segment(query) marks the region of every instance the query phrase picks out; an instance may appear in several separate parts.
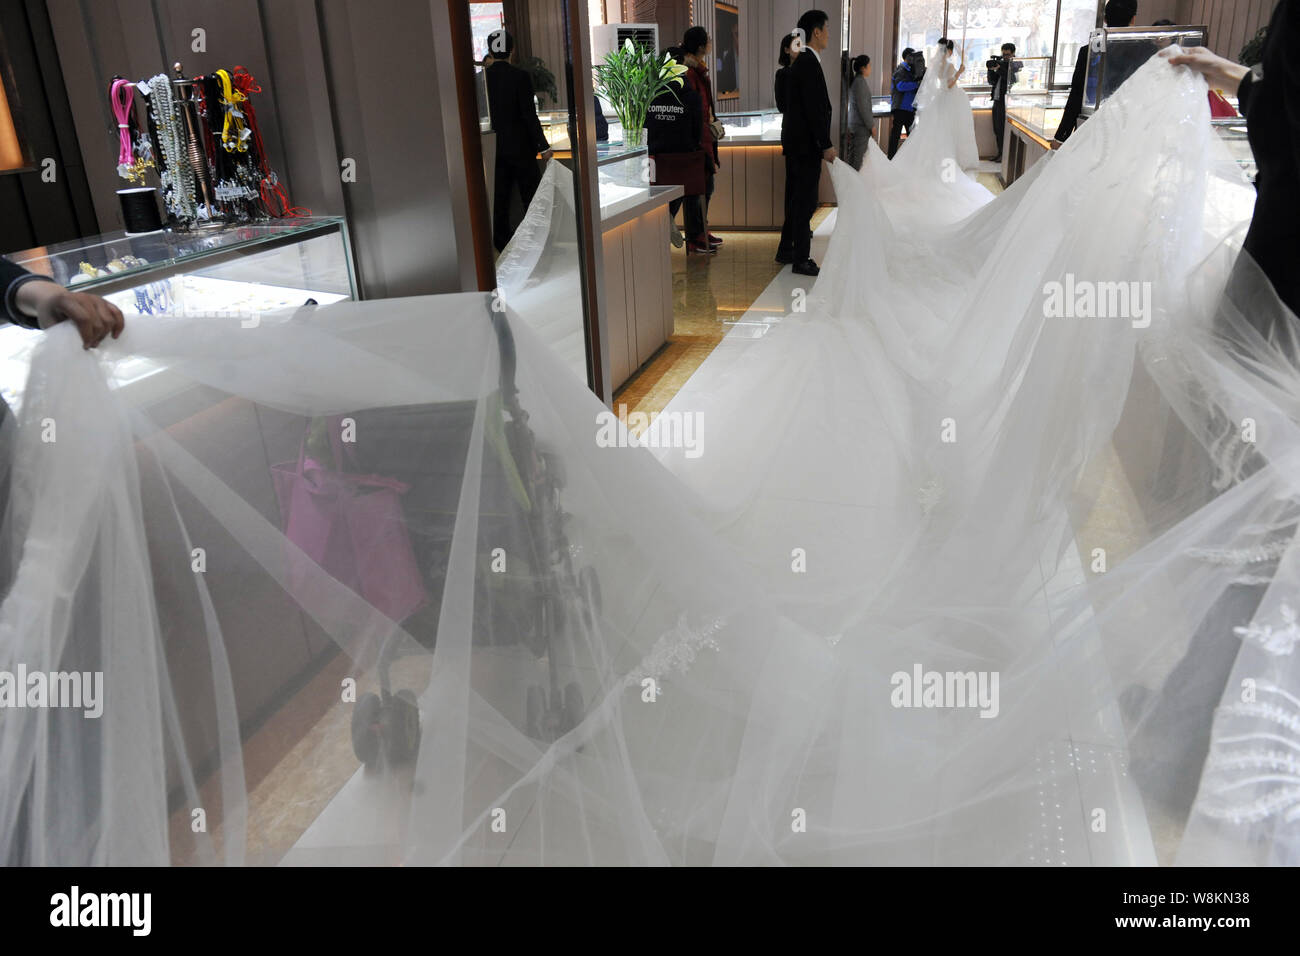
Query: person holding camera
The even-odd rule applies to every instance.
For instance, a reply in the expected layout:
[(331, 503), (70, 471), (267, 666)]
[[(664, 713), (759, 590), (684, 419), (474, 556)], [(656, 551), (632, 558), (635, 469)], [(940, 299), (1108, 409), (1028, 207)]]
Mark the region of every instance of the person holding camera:
[(996, 155), (993, 161), (999, 164), (1002, 160), (1006, 110), (1006, 97), (1010, 87), (1015, 83), (1019, 72), (1023, 67), (1023, 62), (1015, 59), (1015, 44), (1008, 42), (1001, 46), (1001, 55), (987, 61), (988, 81), (992, 89), (991, 95), (993, 103), (992, 112), (993, 129), (996, 141)]
[(899, 148), (901, 130), (905, 126), (910, 136), (915, 118), (914, 99), (924, 73), (923, 57), (916, 51), (909, 47), (904, 49), (901, 61), (892, 74), (891, 87), (891, 109), (892, 119), (888, 147), (888, 155), (891, 160)]

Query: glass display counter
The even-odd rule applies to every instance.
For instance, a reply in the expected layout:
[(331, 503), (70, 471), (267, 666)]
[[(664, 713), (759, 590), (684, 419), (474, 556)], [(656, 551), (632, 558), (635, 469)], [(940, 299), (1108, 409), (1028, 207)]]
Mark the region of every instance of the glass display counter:
[(1213, 125), (1217, 134), (1225, 144), (1230, 154), (1252, 183), (1256, 177), (1258, 170), (1247, 135), (1247, 126), (1242, 119), (1234, 120), (1215, 120)]
[(724, 147), (728, 146), (763, 143), (780, 143), (783, 114), (775, 110), (763, 110), (720, 114), (718, 118), (726, 131), (726, 135), (719, 145)]
[(648, 152), (643, 147), (619, 153), (604, 161), (598, 160), (598, 179), (600, 196), (602, 227), (608, 229), (638, 215), (652, 207), (665, 204), (682, 193), (680, 186), (652, 185)]
[[(77, 291), (92, 291), (115, 303), (127, 319), (144, 314), (254, 318), (259, 314), (302, 306), (310, 299), (322, 305), (356, 297), (352, 256), (346, 223), (342, 218), (314, 217), (176, 233), (164, 231), (134, 237), (119, 232), (8, 254), (8, 259)], [(26, 378), (28, 354), (41, 333), (13, 325), (0, 326), (0, 391), (11, 405), (18, 405)], [(127, 359), (114, 370), (119, 384), (131, 384), (149, 377), (156, 369), (143, 359)]]
[(781, 154), (782, 113), (773, 109), (722, 114), (717, 116), (727, 133), (719, 143), (720, 166), (716, 173), (714, 194), (709, 206), (709, 224), (711, 229), (779, 229), (784, 217), (784, 164)]
[(1038, 138), (1048, 140), (1053, 138), (1060, 124), (1068, 98), (1068, 91), (1028, 90), (1018, 91), (1014, 87), (1007, 99), (1007, 118)]
[(1090, 34), (1082, 113), (1086, 118), (1149, 59), (1163, 49), (1175, 44), (1185, 47), (1207, 46), (1207, 30), (1205, 26), (1176, 25), (1163, 27), (1098, 28)]

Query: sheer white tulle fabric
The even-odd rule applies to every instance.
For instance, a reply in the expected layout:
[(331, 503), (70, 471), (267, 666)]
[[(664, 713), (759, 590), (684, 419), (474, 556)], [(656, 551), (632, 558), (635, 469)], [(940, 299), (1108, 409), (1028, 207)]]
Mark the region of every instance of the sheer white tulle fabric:
[(520, 317), (537, 331), (539, 338), (571, 368), (580, 381), (586, 381), (585, 339), (581, 309), (576, 307), (581, 301), (572, 173), (561, 162), (551, 161), (547, 165), (535, 194), (520, 224), (496, 263), (498, 291)]
[[(601, 864), (1297, 862), (1295, 776), (1300, 678), (1294, 653), (1300, 365), (1292, 317), (1236, 251), (1253, 193), (1212, 134), (1203, 80), (1153, 61), (1017, 187), (958, 216), (964, 186), (938, 178), (904, 210), (869, 177), (836, 163), (839, 222), (808, 305), (747, 346), (724, 342), (671, 411), (695, 412), (705, 424), (703, 454), (635, 448), (528, 322), (483, 294), (346, 304), (263, 318), (258, 326), (178, 317), (142, 318), (100, 354), (82, 352), (71, 329), (54, 329), (36, 353), (18, 419), (7, 527), (14, 573), (0, 616), (2, 666), (104, 672), (104, 717), (42, 707), (3, 711), (0, 757), (13, 772), (0, 795), (0, 854), (10, 862)], [(345, 556), (393, 580), (415, 567), (424, 601), (400, 622), (387, 617), (384, 588), (310, 559), (302, 515), (276, 495), (276, 476), (306, 457), (328, 475), (372, 476), (368, 489), (318, 496), (306, 527), (342, 536)], [(1135, 283), (1151, 292), (1114, 316), (1057, 316), (1051, 283)], [(123, 357), (152, 359), (159, 371), (128, 383), (113, 373)], [(917, 674), (940, 674), (940, 693), (904, 686)]]

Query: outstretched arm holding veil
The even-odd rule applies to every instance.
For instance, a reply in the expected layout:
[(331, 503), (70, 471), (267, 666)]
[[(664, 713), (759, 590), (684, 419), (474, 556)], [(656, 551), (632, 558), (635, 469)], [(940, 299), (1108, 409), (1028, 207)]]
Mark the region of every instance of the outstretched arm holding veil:
[(1300, 1), (1282, 0), (1276, 6), (1268, 28), (1261, 64), (1253, 70), (1201, 48), (1162, 53), (1173, 66), (1187, 66), (1205, 76), (1212, 87), (1237, 94), (1258, 169), (1257, 181), (1258, 197), (1244, 248), (1259, 265), (1290, 310), (1300, 315), (1300, 279), (1294, 266), (1296, 250), (1300, 248), (1300, 221), (1295, 212), (1300, 206), (1300, 70), (1293, 53), (1300, 40)]
[(965, 67), (965, 50), (963, 45), (961, 57), (961, 62), (957, 70), (951, 76), (947, 84), (948, 89), (952, 89), (958, 82), (964, 73)]

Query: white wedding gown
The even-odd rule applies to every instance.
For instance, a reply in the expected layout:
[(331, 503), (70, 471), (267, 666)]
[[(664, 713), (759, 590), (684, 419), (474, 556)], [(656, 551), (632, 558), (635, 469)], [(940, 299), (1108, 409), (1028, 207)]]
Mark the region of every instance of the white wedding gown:
[[(725, 340), (670, 408), (704, 424), (699, 455), (609, 442), (603, 409), (544, 340), (560, 305), (533, 302), (537, 325), (479, 294), (340, 304), (235, 327), (236, 319), (139, 318), (119, 341), (87, 354), (68, 327), (54, 328), (37, 349), (21, 406), (7, 529), (14, 582), (0, 612), (0, 669), (105, 671), (104, 717), (45, 707), (4, 711), (0, 739), (0, 790), (0, 859), (42, 863), (292, 862), (614, 864), (1299, 862), (1300, 657), (1294, 651), (1300, 551), (1291, 545), (1300, 511), (1300, 360), (1291, 317), (1237, 252), (1254, 194), (1211, 131), (1203, 80), (1153, 60), (1066, 144), (999, 198), (873, 153), (861, 172), (833, 165), (839, 220), (815, 287), (791, 288), (787, 311), (763, 338)], [(273, 494), (271, 466), (299, 457), (310, 419), (353, 419), (358, 465), (407, 485), (394, 535), (408, 534), (427, 594), (423, 609), (395, 624), (376, 609), (376, 585), (344, 584), (307, 557)], [(385, 673), (418, 698), (420, 735), (413, 753), (363, 771), (349, 751), (350, 676), (366, 691)], [(1064, 318), (1051, 303), (1054, 283), (1150, 283), (1118, 317)], [(287, 751), (275, 767), (243, 762), (245, 744), (276, 710), (313, 715), (298, 734), (268, 724)], [(258, 675), (299, 657), (308, 677), (277, 690)], [(113, 372), (128, 355), (159, 366), (143, 384), (118, 381)], [(545, 248), (509, 276), (515, 292), (544, 289), (525, 264), (560, 261)], [(1164, 719), (1170, 702), (1204, 713), (1205, 725)], [(949, 693), (907, 686), (931, 672)]]
[(958, 84), (948, 86), (955, 80), (958, 67), (949, 53), (932, 52), (930, 63), (915, 97), (916, 125), (895, 155), (894, 161), (912, 167), (930, 182), (949, 181), (962, 170), (971, 169), (978, 165), (979, 159), (974, 130), (974, 117), (966, 91)]

